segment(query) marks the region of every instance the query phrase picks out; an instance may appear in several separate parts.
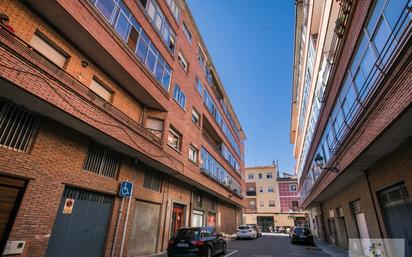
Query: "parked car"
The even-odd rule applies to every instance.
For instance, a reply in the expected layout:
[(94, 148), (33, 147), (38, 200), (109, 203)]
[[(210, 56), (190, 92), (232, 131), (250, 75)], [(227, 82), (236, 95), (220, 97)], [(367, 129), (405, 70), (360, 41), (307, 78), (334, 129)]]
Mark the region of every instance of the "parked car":
[(243, 226), (239, 226), (237, 230), (237, 239), (249, 238), (250, 239), (256, 239), (258, 236), (256, 230), (252, 229), (254, 228), (248, 225), (241, 225)]
[(167, 253), (169, 257), (187, 257), (191, 256), (202, 257), (210, 257), (214, 256), (218, 254), (226, 254), (226, 243), (222, 236), (215, 231), (213, 227), (190, 227), (188, 228), (184, 228), (178, 229), (173, 238), (169, 240), (168, 244)]
[(260, 227), (256, 224), (247, 224), (247, 226), (249, 226), (253, 228), (257, 233), (257, 237), (261, 237), (262, 235)]
[(292, 244), (299, 243), (306, 243), (313, 244), (313, 236), (311, 230), (307, 228), (301, 227), (293, 227), (289, 235)]

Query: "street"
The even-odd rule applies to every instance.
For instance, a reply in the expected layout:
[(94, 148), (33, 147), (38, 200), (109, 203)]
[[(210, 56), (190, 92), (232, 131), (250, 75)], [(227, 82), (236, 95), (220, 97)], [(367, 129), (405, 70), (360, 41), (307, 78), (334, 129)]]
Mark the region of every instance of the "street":
[[(302, 256), (330, 257), (330, 255), (326, 254), (320, 249), (315, 246), (305, 245), (296, 245), (291, 244), (288, 235), (265, 235), (255, 240), (235, 240), (229, 241), (227, 246), (228, 250), (226, 255), (224, 257), (228, 256), (235, 257), (288, 257), (286, 256), (297, 257)], [(159, 256), (160, 257), (167, 257), (167, 253)]]

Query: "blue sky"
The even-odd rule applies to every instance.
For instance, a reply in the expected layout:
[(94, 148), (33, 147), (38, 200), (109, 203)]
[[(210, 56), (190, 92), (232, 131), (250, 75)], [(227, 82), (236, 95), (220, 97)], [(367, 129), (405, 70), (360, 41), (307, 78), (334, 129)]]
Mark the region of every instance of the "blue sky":
[(293, 147), (289, 142), (293, 48), (294, 20), (294, 0), (261, 0), (257, 1), (243, 0), (188, 0), (189, 6), (195, 19), (218, 72), (247, 136), (245, 158), (246, 166), (263, 165), (269, 165), (274, 160), (278, 160), (280, 171), (293, 171), (294, 164), (293, 155)]

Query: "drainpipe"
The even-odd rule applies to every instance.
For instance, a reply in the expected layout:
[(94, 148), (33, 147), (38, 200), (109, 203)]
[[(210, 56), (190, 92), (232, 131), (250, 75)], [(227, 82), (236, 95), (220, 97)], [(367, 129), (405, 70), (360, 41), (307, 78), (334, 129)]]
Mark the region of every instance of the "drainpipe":
[(319, 202), (319, 206), (320, 210), (321, 218), (322, 231), (324, 236), (324, 240), (326, 244), (328, 242), (326, 233), (326, 229), (324, 219), (325, 218), (323, 212), (323, 210), (321, 202)]
[(117, 241), (119, 227), (121, 220), (123, 207), (124, 205), (124, 197), (122, 197), (121, 204), (119, 208), (118, 215), (117, 223), (116, 225), (114, 237), (112, 244), (111, 250), (111, 254), (110, 257), (114, 257), (116, 243)]
[(122, 238), (121, 240), (120, 255), (118, 256), (122, 257), (123, 255), (124, 246), (127, 229), (128, 220), (129, 216), (130, 208), (133, 196), (133, 192), (134, 188), (135, 178), (136, 166), (139, 160), (135, 159), (134, 158), (133, 174), (132, 181), (131, 194), (129, 198), (126, 214), (126, 216), (124, 224)]
[(192, 219), (193, 205), (193, 199), (194, 193), (192, 188), (191, 190), (191, 195), (189, 207), (189, 226), (192, 226), (192, 221), (191, 217)]
[(377, 221), (380, 234), (381, 238), (383, 238), (383, 233), (380, 222), (379, 221), (377, 209), (375, 203), (373, 196), (373, 195), (369, 179), (367, 172), (367, 170), (364, 170), (364, 174), (367, 182), (369, 191), (371, 198), (374, 210), (376, 219)]

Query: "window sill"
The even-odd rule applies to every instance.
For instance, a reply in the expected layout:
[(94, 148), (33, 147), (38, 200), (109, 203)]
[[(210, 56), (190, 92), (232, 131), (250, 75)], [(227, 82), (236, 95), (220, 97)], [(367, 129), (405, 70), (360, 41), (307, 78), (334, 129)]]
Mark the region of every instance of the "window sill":
[(178, 149), (175, 148), (169, 144), (167, 144), (170, 148), (177, 152), (177, 153), (182, 154), (182, 151)]
[(196, 162), (190, 159), (188, 159), (190, 162), (197, 166), (199, 166), (199, 162)]
[(173, 98), (174, 102), (185, 112), (186, 112), (186, 109), (185, 108), (181, 106), (177, 100)]

